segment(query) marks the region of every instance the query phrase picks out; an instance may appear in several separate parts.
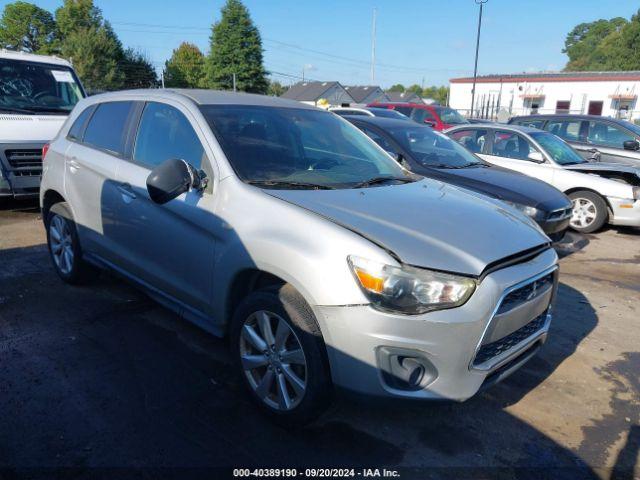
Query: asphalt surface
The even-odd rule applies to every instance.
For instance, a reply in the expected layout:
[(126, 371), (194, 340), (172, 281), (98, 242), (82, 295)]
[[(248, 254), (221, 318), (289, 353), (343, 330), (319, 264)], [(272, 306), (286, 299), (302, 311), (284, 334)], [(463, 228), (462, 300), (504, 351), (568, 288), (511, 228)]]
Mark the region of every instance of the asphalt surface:
[(333, 408), (310, 427), (289, 431), (273, 424), (256, 411), (231, 373), (226, 343), (190, 325), (117, 278), (104, 273), (89, 287), (71, 287), (58, 280), (49, 262), (40, 215), (34, 204), (13, 203), (0, 209), (0, 478), (219, 478), (230, 475), (235, 467), (323, 467), (386, 468), (398, 471), (402, 478), (602, 478), (631, 479), (640, 477), (640, 314), (640, 230), (612, 229), (584, 237), (574, 235), (560, 251), (562, 255), (559, 298), (549, 338), (538, 356), (504, 382), (462, 404), (400, 403), (377, 405), (338, 397)]

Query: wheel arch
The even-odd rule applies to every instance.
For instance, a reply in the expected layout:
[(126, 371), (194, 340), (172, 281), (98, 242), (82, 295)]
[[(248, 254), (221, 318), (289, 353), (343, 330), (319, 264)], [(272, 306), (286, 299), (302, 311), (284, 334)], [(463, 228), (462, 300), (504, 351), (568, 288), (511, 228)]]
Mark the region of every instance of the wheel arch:
[(51, 208), (54, 204), (62, 202), (66, 202), (66, 200), (60, 193), (53, 189), (49, 189), (43, 194), (42, 207), (42, 220), (46, 223), (49, 212)]
[(564, 191), (563, 193), (568, 196), (573, 193), (581, 191), (586, 191), (594, 194), (598, 196), (603, 199), (607, 208), (607, 212), (608, 216), (607, 221), (608, 222), (613, 212), (612, 207), (607, 197), (603, 195), (599, 192), (593, 189), (586, 187), (574, 187)]

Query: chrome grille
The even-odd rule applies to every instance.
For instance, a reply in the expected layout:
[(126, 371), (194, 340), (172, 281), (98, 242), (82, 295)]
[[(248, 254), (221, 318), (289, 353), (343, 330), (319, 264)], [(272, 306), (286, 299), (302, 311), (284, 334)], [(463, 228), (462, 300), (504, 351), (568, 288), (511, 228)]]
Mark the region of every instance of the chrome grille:
[(8, 163), (12, 168), (29, 169), (35, 169), (40, 170), (42, 167), (42, 151), (39, 149), (14, 149), (12, 150), (6, 150), (5, 153)]
[(483, 345), (478, 351), (472, 365), (477, 366), (509, 350), (528, 338), (543, 328), (547, 318), (547, 311), (546, 311), (530, 322), (514, 332), (498, 340), (488, 344)]
[(552, 287), (554, 282), (554, 273), (552, 272), (524, 286), (513, 291), (506, 295), (496, 313), (498, 315), (505, 313), (522, 304), (531, 300), (532, 300), (546, 291), (548, 287)]

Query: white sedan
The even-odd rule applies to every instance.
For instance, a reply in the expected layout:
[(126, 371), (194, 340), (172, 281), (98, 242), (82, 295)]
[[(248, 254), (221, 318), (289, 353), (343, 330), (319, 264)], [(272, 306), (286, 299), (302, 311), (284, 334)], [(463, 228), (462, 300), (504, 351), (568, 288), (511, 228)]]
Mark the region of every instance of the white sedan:
[(595, 232), (606, 223), (640, 227), (640, 169), (626, 165), (585, 161), (568, 143), (551, 133), (524, 126), (493, 124), (474, 124), (455, 127), (444, 132), (449, 136), (488, 162), (526, 174), (549, 183), (568, 195), (572, 200), (574, 208), (570, 225), (575, 230), (586, 233)]

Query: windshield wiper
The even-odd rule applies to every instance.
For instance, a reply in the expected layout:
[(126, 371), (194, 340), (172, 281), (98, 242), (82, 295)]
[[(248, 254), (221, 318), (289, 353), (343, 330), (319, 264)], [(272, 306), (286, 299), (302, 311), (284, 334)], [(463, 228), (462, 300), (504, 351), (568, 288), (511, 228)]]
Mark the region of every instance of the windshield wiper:
[(318, 184), (302, 182), (290, 181), (268, 180), (253, 180), (246, 182), (255, 186), (273, 187), (290, 188), (303, 189), (326, 190), (330, 190), (334, 189), (334, 187)]
[(462, 169), (476, 167), (485, 167), (486, 165), (479, 163), (470, 163), (466, 164), (457, 166), (449, 166), (446, 168), (453, 169)]
[(355, 184), (352, 188), (361, 188), (371, 186), (377, 184), (393, 181), (399, 181), (405, 183), (409, 183), (415, 181), (414, 179), (398, 177), (382, 176), (380, 177), (375, 177), (359, 183)]
[(8, 112), (13, 113), (23, 113), (32, 114), (35, 113), (31, 110), (26, 109), (22, 108), (7, 106), (0, 106), (0, 111)]

